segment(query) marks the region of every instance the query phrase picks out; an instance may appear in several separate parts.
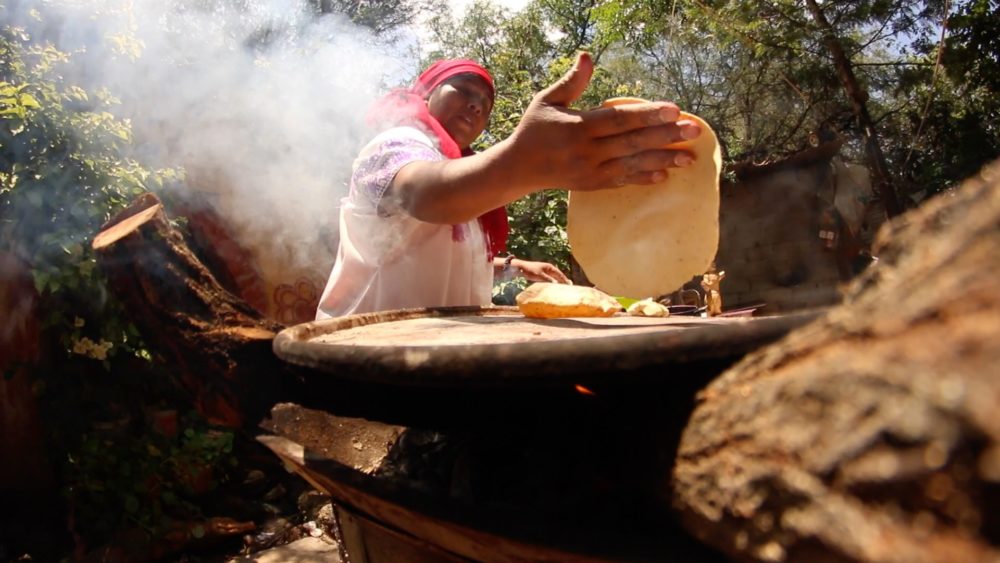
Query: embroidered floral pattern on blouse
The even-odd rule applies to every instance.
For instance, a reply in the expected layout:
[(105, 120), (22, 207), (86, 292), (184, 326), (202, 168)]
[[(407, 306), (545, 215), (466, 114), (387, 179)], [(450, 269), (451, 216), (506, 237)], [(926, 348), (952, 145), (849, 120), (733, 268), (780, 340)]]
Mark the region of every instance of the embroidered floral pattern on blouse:
[(358, 163), (352, 176), (350, 194), (352, 198), (362, 197), (372, 205), (377, 207), (393, 178), (404, 165), (416, 161), (438, 161), (444, 159), (443, 155), (433, 148), (412, 138), (391, 138), (380, 144), (374, 152)]

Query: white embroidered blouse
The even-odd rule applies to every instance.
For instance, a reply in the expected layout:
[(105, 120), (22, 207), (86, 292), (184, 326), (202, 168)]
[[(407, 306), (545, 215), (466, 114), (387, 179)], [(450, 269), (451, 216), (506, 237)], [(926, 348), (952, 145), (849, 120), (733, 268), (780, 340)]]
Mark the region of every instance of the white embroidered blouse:
[(431, 224), (416, 219), (381, 199), (395, 175), (404, 165), (416, 161), (435, 161), (445, 159), (434, 140), (421, 130), (413, 127), (397, 127), (379, 134), (363, 148), (354, 162), (348, 196), (341, 201), (338, 256), (318, 306), (316, 318), (320, 319), (374, 311), (409, 308), (490, 304), (493, 280), (493, 263), (488, 260), (481, 226), (476, 219), (460, 225)]

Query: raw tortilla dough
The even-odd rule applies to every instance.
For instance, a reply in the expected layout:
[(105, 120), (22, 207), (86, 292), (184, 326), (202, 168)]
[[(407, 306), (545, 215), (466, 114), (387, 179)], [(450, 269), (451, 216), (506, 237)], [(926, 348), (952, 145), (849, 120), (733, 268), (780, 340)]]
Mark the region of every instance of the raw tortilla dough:
[(662, 304), (651, 299), (644, 299), (635, 302), (626, 308), (626, 314), (630, 316), (651, 317), (670, 317), (670, 310)]
[[(634, 185), (592, 192), (572, 191), (569, 197), (567, 227), (570, 249), (587, 277), (595, 286), (610, 294), (635, 298), (654, 297), (673, 292), (693, 277), (702, 274), (710, 268), (716, 254), (719, 237), (719, 178), (721, 166), (721, 154), (716, 136), (707, 123), (697, 116), (682, 112), (681, 119), (695, 121), (703, 130), (697, 139), (670, 144), (670, 148), (684, 149), (694, 154), (695, 160), (689, 167), (669, 169), (667, 178), (659, 184), (644, 186)], [(605, 101), (605, 106), (646, 101), (636, 98), (616, 98)]]

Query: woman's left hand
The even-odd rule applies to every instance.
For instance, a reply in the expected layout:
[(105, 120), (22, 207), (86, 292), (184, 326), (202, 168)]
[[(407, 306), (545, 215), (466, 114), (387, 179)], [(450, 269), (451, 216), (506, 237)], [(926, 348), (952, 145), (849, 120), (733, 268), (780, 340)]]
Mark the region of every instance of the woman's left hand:
[(537, 282), (546, 282), (566, 284), (572, 284), (569, 278), (557, 267), (551, 263), (530, 261), (516, 259), (511, 262), (511, 266), (515, 267), (521, 270), (522, 274), (528, 281)]

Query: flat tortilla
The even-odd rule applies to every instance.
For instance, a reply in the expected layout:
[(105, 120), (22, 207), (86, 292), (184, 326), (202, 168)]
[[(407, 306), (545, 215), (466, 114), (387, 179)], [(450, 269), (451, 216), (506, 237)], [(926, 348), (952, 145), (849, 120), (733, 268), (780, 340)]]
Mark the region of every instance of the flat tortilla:
[[(634, 298), (655, 297), (675, 291), (692, 278), (707, 271), (715, 258), (719, 237), (719, 179), (721, 167), (721, 153), (716, 136), (707, 123), (697, 116), (682, 112), (681, 119), (697, 122), (703, 130), (697, 139), (670, 144), (669, 148), (685, 149), (694, 155), (695, 161), (689, 167), (669, 169), (667, 178), (659, 184), (644, 186), (633, 185), (591, 192), (573, 191), (569, 197), (567, 225), (569, 244), (573, 255), (593, 284), (609, 294)], [(602, 105), (609, 106), (646, 101), (636, 98), (613, 98)]]
[(592, 287), (569, 285), (545, 282), (535, 282), (516, 296), (517, 306), (524, 316), (531, 318), (541, 318), (545, 319), (573, 317), (609, 317), (622, 310), (621, 304), (614, 298)]

